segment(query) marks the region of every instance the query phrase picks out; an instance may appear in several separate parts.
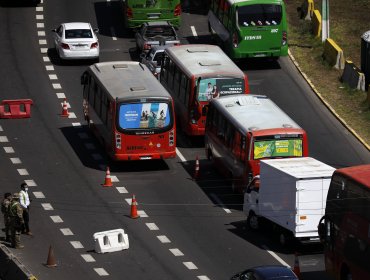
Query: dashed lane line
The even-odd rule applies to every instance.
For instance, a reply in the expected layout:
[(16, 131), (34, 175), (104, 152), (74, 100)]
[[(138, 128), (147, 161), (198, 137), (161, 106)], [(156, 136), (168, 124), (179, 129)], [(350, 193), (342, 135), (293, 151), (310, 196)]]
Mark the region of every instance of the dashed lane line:
[(52, 80), (58, 80), (58, 78), (56, 74), (49, 74), (49, 79)]
[(18, 158), (10, 158), (11, 162), (14, 164), (21, 164), (22, 163), (20, 159)]
[(46, 54), (48, 52), (48, 48), (40, 48), (40, 52), (43, 54)]
[(43, 37), (46, 36), (46, 35), (45, 31), (38, 31), (37, 33), (39, 37)]
[(185, 256), (184, 255), (179, 249), (175, 248), (170, 248), (172, 249), (169, 249), (173, 255), (177, 257), (181, 256)]
[(4, 147), (3, 146), (5, 153), (15, 153), (14, 149), (11, 147)]
[(71, 124), (73, 125), (71, 126), (76, 127), (81, 127), (81, 123), (80, 122), (76, 122)]
[(57, 215), (55, 216), (50, 216), (50, 217), (54, 223), (63, 223), (63, 221), (61, 217)]
[(137, 212), (141, 219), (142, 218), (148, 218), (149, 217), (144, 210), (138, 210)]
[(5, 143), (9, 142), (9, 141), (7, 137), (8, 136), (0, 136), (0, 141), (1, 143)]
[(47, 71), (54, 71), (55, 70), (53, 65), (46, 65), (45, 67)]
[(44, 56), (43, 59), (44, 62), (50, 62), (50, 58), (46, 56)]
[(24, 180), (27, 185), (31, 187), (37, 186), (36, 182), (32, 179), (27, 179), (29, 180)]
[(103, 268), (94, 268), (94, 269), (99, 276), (109, 276), (109, 275), (105, 269)]
[(59, 83), (52, 83), (52, 87), (55, 89), (62, 89), (61, 84)]
[(41, 206), (45, 209), (43, 210), (49, 211), (54, 210), (54, 209), (50, 203), (41, 203)]
[(58, 99), (65, 99), (66, 97), (64, 93), (60, 92), (59, 92), (57, 93), (56, 94)]
[(199, 276), (196, 277), (200, 280), (210, 280), (207, 276), (203, 275)]
[(36, 27), (42, 29), (40, 28), (44, 28), (44, 23), (38, 22), (36, 25)]
[(182, 162), (186, 162), (186, 159), (182, 154), (178, 148), (176, 148), (176, 153)]
[(151, 231), (155, 231), (159, 230), (158, 226), (154, 223), (146, 223), (146, 225)]
[(68, 118), (71, 119), (76, 119), (77, 117), (75, 113), (73, 112), (69, 112)]
[(122, 194), (127, 193), (128, 193), (127, 189), (124, 187), (116, 187), (117, 191)]
[(93, 262), (97, 261), (93, 258), (93, 256), (89, 254), (81, 254), (81, 257), (87, 262)]
[(45, 198), (45, 196), (42, 192), (38, 191), (39, 192), (33, 192), (33, 194), (37, 199), (41, 199)]
[(156, 237), (160, 240), (161, 243), (171, 243), (171, 242), (168, 238), (168, 237), (164, 235), (160, 235)]
[(60, 232), (61, 231), (63, 235), (68, 236), (72, 236), (74, 235), (70, 228), (60, 228)]
[(272, 256), (283, 265), (288, 267), (292, 267), (288, 264), (282, 259), (274, 252), (269, 250), (269, 248), (267, 246), (263, 245), (262, 248), (264, 249)]
[(80, 249), (84, 248), (84, 247), (80, 241), (70, 241), (70, 244), (76, 249)]
[(183, 262), (183, 263), (185, 266), (186, 267), (190, 270), (195, 270), (199, 268), (192, 262)]
[(28, 176), (29, 174), (27, 170), (28, 169), (17, 169), (17, 170), (19, 174), (19, 175), (24, 176)]

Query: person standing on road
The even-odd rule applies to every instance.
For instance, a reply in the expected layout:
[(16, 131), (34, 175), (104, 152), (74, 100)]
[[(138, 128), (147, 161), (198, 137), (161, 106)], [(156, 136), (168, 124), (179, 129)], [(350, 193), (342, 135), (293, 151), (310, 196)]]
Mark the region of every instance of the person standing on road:
[(19, 202), (19, 197), (20, 199), (19, 193), (13, 193), (13, 198), (9, 207), (9, 212), (8, 210), (9, 217), (10, 233), (11, 235), (10, 238), (12, 248), (21, 249), (25, 247), (20, 243), (20, 237), (22, 229), (24, 225), (23, 214), (23, 209)]
[(29, 235), (32, 235), (29, 228), (29, 215), (30, 205), (30, 201), (28, 193), (28, 187), (26, 183), (22, 183), (21, 186), (21, 190), (19, 194), (20, 198), (19, 202), (23, 209), (23, 213), (24, 227), (22, 231), (22, 233)]
[(4, 223), (5, 227), (4, 230), (6, 237), (6, 242), (10, 242), (10, 229), (9, 225), (10, 221), (9, 216), (9, 207), (11, 203), (12, 197), (11, 193), (8, 192), (4, 194), (4, 198), (1, 204), (1, 212), (3, 213), (4, 217)]

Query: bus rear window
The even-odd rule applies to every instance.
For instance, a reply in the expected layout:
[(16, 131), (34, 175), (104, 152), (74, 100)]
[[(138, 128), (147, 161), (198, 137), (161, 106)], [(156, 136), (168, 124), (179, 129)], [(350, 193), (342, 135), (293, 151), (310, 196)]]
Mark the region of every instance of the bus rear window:
[(169, 109), (169, 105), (166, 103), (131, 103), (129, 104), (121, 104), (119, 108), (119, 127), (122, 129), (149, 129), (164, 128), (168, 126), (171, 122), (171, 115)]
[(303, 152), (302, 139), (276, 139), (272, 140), (256, 140), (254, 143), (254, 159), (268, 158), (281, 157), (299, 157), (303, 156)]
[(208, 101), (212, 99), (212, 98), (216, 98), (222, 96), (237, 94), (243, 94), (245, 91), (245, 83), (244, 79), (240, 78), (209, 78), (205, 79), (200, 80), (198, 97), (198, 101)]
[(281, 5), (269, 4), (257, 4), (255, 5), (251, 5), (238, 7), (237, 13), (238, 19), (238, 23), (240, 27), (247, 26), (272, 26), (279, 25), (281, 21), (282, 17), (282, 9)]

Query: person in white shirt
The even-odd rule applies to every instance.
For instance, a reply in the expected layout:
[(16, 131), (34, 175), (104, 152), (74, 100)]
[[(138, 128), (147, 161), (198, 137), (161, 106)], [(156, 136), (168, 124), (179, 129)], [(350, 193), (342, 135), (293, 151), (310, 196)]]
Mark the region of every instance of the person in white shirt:
[(32, 234), (29, 228), (29, 213), (30, 201), (28, 193), (28, 187), (26, 183), (22, 183), (21, 186), (21, 190), (19, 194), (19, 201), (23, 209), (24, 228), (23, 229), (22, 233), (29, 235), (33, 235)]

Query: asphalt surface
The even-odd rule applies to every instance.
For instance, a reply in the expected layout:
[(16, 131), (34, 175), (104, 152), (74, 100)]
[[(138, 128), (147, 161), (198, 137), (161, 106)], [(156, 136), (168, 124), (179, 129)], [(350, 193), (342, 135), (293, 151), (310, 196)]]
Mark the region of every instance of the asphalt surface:
[[(0, 79), (0, 99), (31, 98), (34, 102), (31, 119), (0, 120), (0, 190), (15, 192), (23, 180), (31, 180), (31, 228), (35, 236), (21, 236), (26, 249), (13, 251), (16, 255), (38, 279), (99, 279), (103, 277), (111, 279), (228, 279), (240, 270), (256, 265), (285, 263), (292, 266), (294, 262), (294, 251), (299, 250), (302, 275), (305, 279), (326, 279), (320, 246), (300, 246), (296, 248), (282, 248), (273, 235), (267, 232), (253, 233), (245, 228), (245, 216), (242, 211), (242, 196), (232, 194), (229, 181), (219, 175), (205, 158), (202, 138), (190, 140), (179, 133), (177, 146), (182, 156), (172, 160), (134, 163), (112, 163), (87, 129), (82, 116), (82, 90), (79, 78), (87, 66), (87, 62), (60, 63), (53, 49), (50, 30), (62, 22), (75, 21), (87, 21), (100, 30), (101, 61), (137, 59), (133, 34), (124, 30), (119, 1), (45, 0), (37, 8), (0, 4), (0, 52), (1, 56)], [(252, 93), (267, 95), (308, 132), (310, 155), (334, 167), (341, 167), (370, 162), (369, 153), (321, 103), (288, 58), (282, 58), (277, 62), (262, 60), (246, 60), (238, 64), (248, 75)], [(122, 227), (129, 234), (130, 249), (120, 252), (97, 255), (94, 251), (93, 233)], [(197, 9), (183, 15), (183, 24), (179, 31), (183, 43), (212, 43), (211, 37), (207, 29), (207, 18)], [(136, 195), (139, 206), (148, 216), (134, 220), (129, 217), (130, 209), (126, 199), (130, 200), (132, 193)], [(60, 117), (63, 92), (71, 106), (69, 111), (75, 113), (76, 119)], [(102, 188), (107, 164), (117, 179), (112, 188)], [(54, 250), (57, 268), (49, 268), (45, 266), (50, 244)], [(192, 179), (195, 157), (200, 156), (200, 177), (196, 182)], [(116, 187), (124, 187), (127, 193), (120, 193)], [(195, 28), (197, 37), (192, 31), (191, 25)]]

